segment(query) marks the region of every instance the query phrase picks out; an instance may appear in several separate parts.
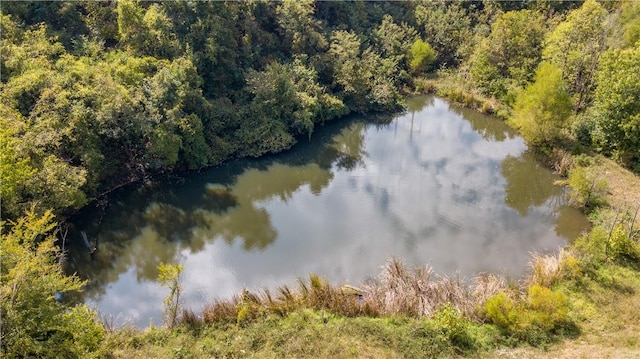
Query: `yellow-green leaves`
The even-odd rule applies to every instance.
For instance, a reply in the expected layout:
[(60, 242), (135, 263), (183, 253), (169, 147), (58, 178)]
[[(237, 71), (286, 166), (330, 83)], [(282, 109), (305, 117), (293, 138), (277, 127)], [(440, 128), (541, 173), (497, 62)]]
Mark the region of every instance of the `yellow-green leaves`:
[(160, 263), (158, 266), (158, 280), (160, 284), (170, 289), (170, 292), (164, 300), (165, 322), (170, 328), (177, 324), (181, 301), (180, 297), (182, 289), (180, 281), (180, 275), (184, 269), (182, 265), (176, 264), (175, 265)]
[(417, 75), (424, 73), (431, 66), (435, 60), (436, 54), (432, 47), (427, 43), (421, 39), (417, 39), (410, 48), (408, 57), (410, 61), (409, 65), (412, 72)]
[[(0, 240), (0, 252), (2, 265), (0, 269), (0, 304), (2, 312), (2, 320), (0, 324), (2, 339), (0, 354), (3, 358), (24, 357), (40, 357), (47, 358), (68, 357), (72, 358), (89, 357), (99, 346), (104, 334), (104, 329), (96, 321), (96, 315), (84, 305), (74, 306), (65, 301), (65, 294), (80, 291), (84, 283), (76, 277), (65, 275), (59, 262), (60, 253), (54, 243), (55, 237), (49, 233), (55, 228), (52, 211), (47, 211), (41, 216), (36, 215), (32, 207), (25, 215), (9, 226), (2, 224), (2, 240)], [(56, 299), (56, 293), (62, 296), (62, 302)]]
[(569, 118), (571, 114), (571, 97), (568, 95), (561, 71), (552, 64), (542, 62), (537, 71), (534, 82), (523, 91), (518, 94), (514, 106), (514, 113), (510, 120), (515, 127), (519, 128), (526, 140), (535, 145), (539, 145), (559, 139), (563, 129), (567, 127)]

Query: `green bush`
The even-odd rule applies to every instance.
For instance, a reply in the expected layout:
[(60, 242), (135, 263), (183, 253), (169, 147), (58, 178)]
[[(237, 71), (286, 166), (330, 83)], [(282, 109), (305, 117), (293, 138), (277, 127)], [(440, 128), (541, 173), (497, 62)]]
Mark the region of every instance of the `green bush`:
[(577, 250), (583, 255), (588, 262), (600, 263), (606, 260), (640, 260), (640, 244), (629, 238), (627, 227), (622, 223), (618, 223), (613, 229), (608, 229), (602, 225), (595, 226), (588, 235), (581, 236), (576, 241), (574, 245)]
[(536, 284), (529, 287), (527, 291), (526, 297), (515, 299), (502, 292), (487, 300), (484, 307), (486, 318), (501, 329), (504, 335), (522, 340), (534, 345), (551, 341), (555, 335), (562, 333), (565, 328), (571, 328), (572, 325), (568, 318), (569, 309), (567, 297), (560, 292)]
[(457, 352), (462, 353), (469, 351), (475, 347), (474, 339), (472, 337), (469, 332), (470, 323), (464, 318), (459, 310), (451, 306), (451, 304), (446, 304), (435, 313), (434, 318), (435, 322), (441, 327), (446, 337)]
[(566, 183), (570, 190), (569, 193), (569, 198), (572, 203), (579, 207), (590, 208), (597, 207), (605, 203), (604, 196), (606, 194), (608, 185), (605, 179), (600, 178), (596, 178), (590, 175), (585, 167), (578, 165), (568, 171), (568, 178)]
[(75, 306), (64, 298), (69, 294), (80, 291), (85, 283), (75, 276), (65, 276), (59, 258), (60, 252), (55, 243), (55, 236), (49, 235), (55, 227), (51, 211), (46, 211), (42, 217), (35, 215), (35, 205), (7, 231), (6, 223), (1, 223), (0, 252), (2, 256), (2, 266), (0, 266), (0, 339), (0, 358), (61, 358), (85, 358), (95, 356), (104, 337), (105, 329), (97, 322), (96, 313), (83, 304)]

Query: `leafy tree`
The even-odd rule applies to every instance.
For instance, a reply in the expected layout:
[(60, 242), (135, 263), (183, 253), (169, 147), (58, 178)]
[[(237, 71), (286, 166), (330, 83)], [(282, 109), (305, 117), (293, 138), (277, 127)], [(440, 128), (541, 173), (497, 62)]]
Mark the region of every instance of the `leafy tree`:
[(519, 11), (510, 11), (498, 17), (491, 27), (491, 33), (477, 47), (470, 60), (471, 64), (470, 71), (474, 79), (483, 90), (487, 94), (503, 98), (511, 86), (523, 86), (530, 82), (534, 74), (534, 71), (541, 59), (542, 44), (545, 32), (544, 18), (541, 14), (530, 10), (521, 10)]
[(390, 58), (384, 58), (370, 48), (361, 51), (361, 41), (355, 33), (344, 31), (335, 31), (331, 37), (331, 45), (328, 53), (334, 69), (334, 85), (339, 88), (339, 92), (350, 110), (364, 112), (368, 110), (383, 110), (396, 109), (402, 101), (401, 97), (398, 91), (396, 82), (399, 72), (398, 59)]
[(622, 38), (623, 40), (622, 47), (632, 47), (640, 41), (640, 2), (630, 1), (628, 2), (622, 2), (620, 9), (620, 25), (622, 32)]
[(161, 285), (169, 288), (170, 292), (163, 302), (165, 310), (165, 322), (170, 328), (174, 327), (177, 323), (179, 311), (182, 304), (181, 299), (182, 286), (180, 282), (180, 275), (184, 269), (182, 265), (173, 265), (161, 263), (158, 266), (158, 278), (157, 278)]
[(418, 38), (413, 44), (410, 49), (408, 58), (409, 57), (410, 61), (409, 66), (412, 72), (417, 75), (424, 73), (433, 63), (436, 57), (435, 51), (431, 47), (429, 44)]
[(25, 183), (36, 173), (36, 169), (32, 167), (29, 157), (22, 153), (21, 142), (18, 137), (19, 133), (24, 130), (24, 122), (19, 119), (20, 115), (8, 108), (4, 104), (0, 104), (0, 167), (2, 170), (2, 179), (0, 182), (0, 196), (2, 199), (2, 204), (3, 214), (7, 214), (11, 216), (18, 216), (21, 212), (20, 204), (21, 198), (21, 193), (25, 187)]
[(409, 52), (410, 48), (418, 38), (417, 30), (406, 23), (399, 24), (395, 23), (393, 18), (391, 15), (385, 14), (380, 24), (373, 32), (373, 39), (379, 54), (385, 58), (395, 56), (403, 57)]
[(537, 69), (534, 81), (518, 94), (514, 106), (514, 113), (510, 120), (515, 127), (519, 128), (526, 140), (535, 145), (539, 145), (558, 139), (562, 130), (566, 128), (571, 114), (571, 98), (568, 93), (560, 69), (549, 63), (543, 61)]
[(618, 50), (610, 50), (603, 55), (600, 64), (601, 68), (597, 76), (597, 86), (594, 97), (593, 107), (587, 112), (587, 116), (595, 122), (595, 127), (591, 136), (595, 146), (620, 157), (625, 161), (636, 164), (640, 163), (640, 99), (638, 95), (640, 91), (640, 43), (633, 48)]
[(607, 12), (596, 0), (587, 0), (580, 8), (569, 12), (565, 21), (561, 22), (547, 37), (543, 51), (543, 58), (552, 63), (561, 70), (568, 87), (569, 92), (572, 96), (576, 96), (574, 107), (575, 112), (582, 111), (591, 100), (591, 95), (594, 89), (594, 81), (600, 55), (606, 50), (606, 41), (608, 30), (606, 24)]
[(139, 55), (150, 55), (161, 58), (171, 58), (177, 55), (179, 51), (179, 45), (173, 29), (171, 21), (160, 5), (154, 3), (145, 10), (137, 1), (131, 0), (126, 0), (117, 2), (118, 26), (118, 30), (121, 44), (128, 47), (131, 51)]
[(286, 45), (294, 56), (298, 55), (312, 56), (319, 52), (326, 50), (329, 44), (320, 30), (321, 27), (319, 21), (315, 20), (313, 16), (314, 10), (314, 0), (285, 0), (276, 9), (278, 16), (278, 23), (284, 35), (284, 40)]
[(437, 54), (436, 61), (436, 65), (457, 66), (461, 60), (461, 54), (457, 51), (464, 46), (463, 44), (472, 38), (470, 18), (464, 8), (459, 2), (439, 1), (421, 3), (415, 7), (415, 16), (420, 32), (424, 35), (423, 38), (433, 47)]
[(250, 73), (247, 80), (251, 93), (255, 96), (253, 103), (261, 107), (261, 111), (269, 118), (283, 122), (295, 134), (306, 134), (311, 135), (315, 123), (331, 119), (344, 113), (344, 107), (341, 101), (327, 93), (317, 82), (317, 72), (312, 68), (306, 67), (299, 59), (290, 64), (283, 65), (276, 62), (269, 65), (265, 71), (259, 73), (255, 72)]
[(54, 244), (55, 237), (49, 234), (55, 227), (52, 213), (48, 211), (38, 217), (32, 209), (25, 212), (25, 216), (10, 225), (2, 222), (1, 231), (0, 251), (2, 262), (0, 269), (0, 302), (2, 318), (0, 322), (0, 354), (5, 358), (39, 357), (46, 358), (85, 358), (97, 352), (104, 336), (104, 328), (96, 321), (96, 314), (84, 305), (75, 306), (68, 302), (64, 298), (67, 293), (80, 291), (84, 283), (74, 276), (65, 276), (60, 263), (60, 253)]

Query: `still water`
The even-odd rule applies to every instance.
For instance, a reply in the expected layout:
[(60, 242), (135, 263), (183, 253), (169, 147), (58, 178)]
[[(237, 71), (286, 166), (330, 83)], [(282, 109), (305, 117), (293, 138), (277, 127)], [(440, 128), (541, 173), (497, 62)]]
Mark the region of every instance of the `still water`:
[[(519, 277), (525, 272), (531, 251), (552, 251), (580, 234), (587, 222), (579, 212), (563, 205), (563, 190), (552, 183), (558, 179), (539, 163), (520, 137), (500, 121), (469, 110), (458, 108), (439, 98), (424, 96), (409, 99), (405, 114), (348, 119), (325, 126), (286, 153), (254, 160), (238, 160), (206, 171), (181, 178), (167, 178), (117, 191), (106, 200), (91, 206), (73, 220), (69, 246), (68, 269), (89, 280), (83, 299), (120, 324), (127, 323), (143, 326), (162, 323), (162, 300), (168, 291), (155, 282), (159, 262), (184, 264), (183, 281), (185, 306), (198, 311), (215, 298), (229, 298), (244, 289), (274, 288), (314, 272), (334, 282), (357, 285), (376, 276), (390, 256), (398, 257), (410, 265), (430, 264), (440, 274), (460, 273), (465, 277), (484, 270)], [(91, 257), (80, 235), (83, 230), (92, 244), (97, 241), (97, 251)]]

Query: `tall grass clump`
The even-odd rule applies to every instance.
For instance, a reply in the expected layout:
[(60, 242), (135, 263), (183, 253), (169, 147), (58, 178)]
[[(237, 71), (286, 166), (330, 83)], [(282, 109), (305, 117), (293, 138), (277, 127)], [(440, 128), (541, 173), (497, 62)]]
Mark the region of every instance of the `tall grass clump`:
[(546, 254), (532, 253), (529, 264), (530, 270), (528, 277), (524, 280), (527, 286), (538, 285), (548, 287), (552, 287), (566, 278), (571, 278), (580, 274), (579, 265), (579, 261), (573, 253), (568, 249), (561, 249), (556, 253)]
[(444, 305), (449, 305), (469, 317), (474, 317), (477, 309), (486, 299), (505, 287), (505, 282), (495, 276), (480, 276), (475, 278), (472, 285), (468, 285), (459, 277), (453, 278), (434, 275), (433, 270), (428, 266), (416, 268), (412, 271), (407, 269), (400, 260), (393, 258), (387, 264), (375, 283), (368, 285), (364, 291), (364, 300), (368, 303), (378, 312), (385, 315), (404, 315), (412, 317), (430, 317)]

